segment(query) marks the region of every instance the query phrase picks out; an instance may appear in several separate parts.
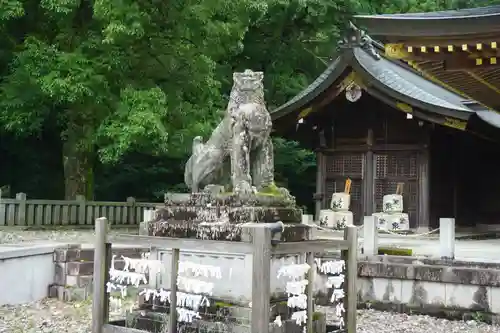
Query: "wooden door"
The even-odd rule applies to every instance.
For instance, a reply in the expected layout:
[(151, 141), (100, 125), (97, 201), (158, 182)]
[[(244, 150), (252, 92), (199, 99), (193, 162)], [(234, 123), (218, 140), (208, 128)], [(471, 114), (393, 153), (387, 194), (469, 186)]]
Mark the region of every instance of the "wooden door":
[(396, 193), (397, 183), (404, 183), (404, 188), (403, 196), (404, 212), (409, 213), (410, 228), (416, 228), (418, 220), (418, 199), (419, 195), (418, 178), (418, 152), (414, 151), (410, 152), (378, 152), (374, 155), (375, 181), (375, 212), (382, 212), (382, 200), (384, 195)]
[(323, 202), (323, 209), (330, 208), (330, 203), (333, 192), (343, 192), (346, 179), (350, 178), (352, 182), (351, 189), (351, 200), (350, 209), (353, 213), (355, 224), (361, 224), (363, 214), (362, 185), (364, 162), (363, 153), (359, 152), (341, 152), (325, 155), (325, 165), (325, 194)]

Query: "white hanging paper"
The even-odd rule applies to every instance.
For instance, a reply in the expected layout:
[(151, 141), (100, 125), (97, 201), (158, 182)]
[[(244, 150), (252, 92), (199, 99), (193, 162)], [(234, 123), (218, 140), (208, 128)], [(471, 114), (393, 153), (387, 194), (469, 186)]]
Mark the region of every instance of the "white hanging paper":
[(183, 277), (179, 276), (177, 282), (178, 287), (183, 290), (190, 293), (201, 294), (205, 294), (212, 295), (214, 284), (211, 282), (207, 282), (195, 279)]
[(307, 320), (307, 311), (303, 310), (304, 311), (299, 311), (292, 313), (291, 319), (295, 321), (297, 325), (301, 325), (306, 324)]
[(307, 264), (293, 264), (295, 265), (290, 265), (284, 266), (279, 269), (277, 277), (280, 278), (281, 276), (285, 276), (290, 278), (295, 279), (303, 278), (305, 274), (309, 271), (311, 267)]
[(287, 302), (287, 306), (293, 308), (307, 309), (307, 295), (303, 294), (299, 294), (299, 295), (289, 297)]
[(308, 280), (303, 279), (305, 280), (287, 282), (285, 289), (286, 293), (290, 295), (297, 295), (305, 293), (305, 289), (308, 284)]
[(342, 302), (341, 302), (336, 305), (336, 316), (338, 317), (342, 317), (344, 312), (345, 312), (345, 310)]
[(334, 289), (332, 294), (331, 301), (332, 302), (334, 302), (343, 299), (345, 295), (343, 289)]
[(281, 316), (278, 315), (278, 317), (277, 315), (274, 321), (274, 325), (275, 324), (279, 327), (283, 326), (282, 325)]
[(336, 276), (329, 276), (327, 281), (326, 285), (328, 288), (332, 288), (333, 287), (337, 289), (340, 288), (343, 283), (345, 279), (345, 276), (342, 274), (340, 274)]
[(179, 274), (186, 274), (190, 275), (194, 277), (201, 277), (221, 279), (222, 277), (221, 268), (216, 266), (199, 264), (187, 261), (179, 262)]
[(201, 319), (201, 318), (198, 312), (190, 310), (183, 308), (177, 308), (178, 318), (176, 319), (180, 322), (185, 322), (190, 323), (194, 320), (192, 319)]
[(338, 274), (342, 273), (345, 268), (345, 263), (342, 259), (338, 261), (330, 261), (324, 262), (319, 266), (319, 270), (323, 273), (328, 274)]
[(126, 271), (116, 270), (114, 266), (116, 255), (112, 255), (111, 266), (109, 270), (110, 282), (116, 282), (119, 284), (131, 284), (138, 287), (141, 282), (147, 284), (147, 280), (144, 274), (140, 273)]
[(144, 273), (142, 274), (149, 273), (151, 276), (160, 272), (163, 265), (160, 260), (152, 260), (146, 259), (143, 255), (143, 259), (134, 259), (122, 256), (121, 258), (125, 261), (124, 271), (130, 271), (131, 269), (138, 273)]

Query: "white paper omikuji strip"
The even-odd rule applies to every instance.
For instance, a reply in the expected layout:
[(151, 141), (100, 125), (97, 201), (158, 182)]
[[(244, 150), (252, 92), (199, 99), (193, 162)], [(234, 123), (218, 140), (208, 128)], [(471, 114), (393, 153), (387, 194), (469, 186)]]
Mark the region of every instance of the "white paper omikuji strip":
[(201, 318), (198, 312), (183, 308), (177, 308), (178, 318), (176, 319), (180, 322), (185, 322), (189, 323), (193, 322), (193, 319), (201, 319)]
[(311, 267), (307, 264), (292, 264), (294, 265), (290, 265), (284, 266), (279, 269), (277, 277), (279, 278), (283, 276), (288, 277), (295, 280), (303, 278), (305, 274), (309, 271)]
[(307, 311), (303, 310), (302, 311), (298, 311), (293, 313), (292, 312), (291, 319), (295, 321), (297, 325), (301, 325), (306, 324), (307, 320)]
[(332, 303), (340, 300), (344, 298), (345, 296), (344, 290), (342, 289), (334, 289), (332, 294), (331, 301)]
[(295, 308), (306, 309), (307, 307), (307, 295), (303, 294), (299, 294), (299, 295), (289, 297), (287, 302), (287, 306), (291, 308)]
[(328, 274), (342, 274), (345, 268), (345, 263), (342, 259), (337, 261), (329, 261), (321, 263), (322, 264), (317, 266), (321, 273)]
[[(288, 295), (287, 306), (291, 308), (307, 309), (307, 295), (305, 295), (305, 289), (309, 282), (308, 280), (304, 279), (305, 275), (311, 270), (311, 266), (307, 264), (297, 264), (293, 263), (293, 264), (283, 266), (278, 271), (277, 278), (286, 277), (292, 280), (286, 283), (285, 290)], [(307, 321), (307, 311), (302, 310), (292, 313), (291, 319), (295, 321), (299, 325), (305, 324)], [(280, 315), (273, 322), (279, 326), (282, 324)], [(284, 259), (282, 259), (283, 263)]]
[[(210, 306), (210, 302), (206, 296), (181, 292), (177, 292), (177, 306), (182, 307), (186, 307), (196, 309), (201, 306)], [(166, 302), (171, 303), (171, 297), (170, 299), (171, 292), (163, 289), (156, 290), (154, 289), (149, 289), (145, 288), (138, 295), (144, 295), (146, 301), (159, 297), (161, 302)]]
[(144, 254), (142, 259), (134, 259), (122, 256), (120, 257), (125, 261), (124, 271), (130, 271), (131, 269), (138, 273), (148, 273), (152, 275), (159, 273), (162, 269), (163, 265), (160, 260), (153, 260), (145, 259)]
[(221, 268), (216, 266), (199, 264), (187, 261), (179, 262), (179, 274), (188, 274), (195, 277), (201, 277), (221, 279), (222, 275)]
[(329, 276), (327, 280), (326, 286), (329, 288), (335, 287), (333, 288), (337, 289), (340, 288), (344, 282), (345, 280), (345, 276), (342, 274), (340, 274), (336, 276)]
[(286, 283), (285, 291), (289, 296), (292, 295), (297, 295), (304, 294), (306, 286), (308, 285), (308, 280), (302, 280), (300, 281), (291, 281)]
[[(199, 319), (201, 318), (197, 310), (202, 305), (210, 305), (209, 300), (204, 296), (199, 294), (205, 294), (212, 295), (214, 283), (210, 282), (206, 282), (195, 278), (180, 276), (183, 274), (190, 275), (196, 277), (200, 277), (221, 279), (222, 276), (220, 267), (205, 265), (189, 262), (179, 262), (179, 274), (177, 278), (177, 285), (181, 288), (187, 291), (187, 293), (177, 292), (177, 299), (176, 310), (178, 314), (178, 322), (191, 322), (195, 319)], [(166, 297), (170, 304), (170, 293)], [(188, 310), (186, 307), (193, 308)]]
[(196, 279), (183, 277), (179, 276), (178, 278), (177, 285), (182, 289), (190, 293), (199, 294), (205, 294), (212, 295), (213, 289), (215, 284), (211, 282), (207, 282)]

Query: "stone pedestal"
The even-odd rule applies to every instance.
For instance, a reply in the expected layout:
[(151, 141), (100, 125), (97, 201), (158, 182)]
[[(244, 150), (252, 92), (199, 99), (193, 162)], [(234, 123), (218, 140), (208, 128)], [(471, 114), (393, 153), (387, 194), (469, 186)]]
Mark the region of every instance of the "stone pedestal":
[(215, 196), (204, 194), (166, 194), (166, 206), (157, 208), (155, 215), (155, 220), (141, 223), (141, 234), (160, 237), (172, 237), (205, 239), (231, 241), (242, 241), (242, 226), (246, 223), (270, 223), (280, 221), (284, 223), (285, 228), (283, 232), (281, 241), (300, 241), (309, 239), (309, 226), (302, 224), (302, 211), (294, 205), (290, 205), (286, 198), (275, 197), (268, 195), (255, 196), (247, 205), (230, 196), (222, 195)]

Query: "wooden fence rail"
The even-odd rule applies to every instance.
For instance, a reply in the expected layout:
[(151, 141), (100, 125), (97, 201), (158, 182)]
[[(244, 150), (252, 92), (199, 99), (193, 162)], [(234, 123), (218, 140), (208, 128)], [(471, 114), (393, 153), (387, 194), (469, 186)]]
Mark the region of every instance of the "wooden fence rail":
[[(331, 251), (333, 249), (342, 250), (342, 257), (346, 264), (346, 279), (342, 286), (345, 292), (344, 303), (346, 307), (343, 315), (345, 324), (344, 333), (356, 333), (357, 277), (357, 250), (358, 238), (356, 226), (348, 226), (344, 233), (344, 240), (330, 240), (326, 241), (316, 240), (288, 243), (280, 243), (272, 245), (273, 238), (270, 223), (262, 223), (246, 226), (252, 240), (237, 242), (180, 238), (155, 237), (136, 235), (107, 235), (108, 221), (104, 216), (96, 220), (95, 227), (96, 234), (95, 239), (93, 283), (92, 333), (149, 333), (144, 330), (114, 325), (109, 322), (109, 297), (105, 283), (109, 282), (113, 243), (132, 244), (139, 246), (151, 247), (151, 251), (155, 253), (170, 249), (172, 254), (171, 265), (169, 272), (170, 278), (170, 304), (177, 304), (179, 257), (180, 251), (206, 251), (216, 253), (238, 253), (252, 256), (252, 279), (250, 333), (286, 333), (286, 325), (281, 328), (276, 329), (276, 325), (272, 324), (270, 316), (271, 282), (271, 260), (273, 255), (294, 254), (300, 254), (305, 255), (306, 261), (311, 267), (315, 267), (315, 253)], [(306, 288), (307, 300), (307, 322), (304, 332), (313, 333), (313, 292), (315, 268), (307, 274), (308, 283)], [(169, 325), (161, 332), (174, 333), (183, 332), (178, 330), (177, 311), (170, 311), (167, 320)], [(156, 282), (154, 289), (160, 287)], [(161, 257), (152, 257), (156, 260)]]
[(80, 226), (93, 225), (96, 218), (103, 216), (107, 216), (110, 223), (114, 225), (138, 225), (143, 219), (144, 211), (154, 209), (162, 203), (148, 203), (136, 202), (135, 198), (129, 197), (126, 202), (86, 201), (84, 196), (77, 196), (77, 200), (28, 200), (25, 193), (17, 193), (16, 199), (0, 198), (0, 226), (53, 226), (76, 225)]

